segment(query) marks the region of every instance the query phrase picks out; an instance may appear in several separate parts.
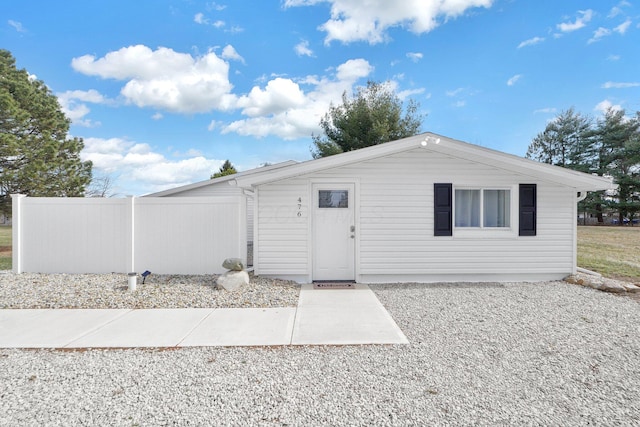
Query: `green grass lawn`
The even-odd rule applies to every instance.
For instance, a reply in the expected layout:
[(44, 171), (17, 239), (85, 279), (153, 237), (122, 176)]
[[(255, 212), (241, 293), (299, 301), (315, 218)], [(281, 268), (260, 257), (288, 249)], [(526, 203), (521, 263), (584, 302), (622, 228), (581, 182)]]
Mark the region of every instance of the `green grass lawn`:
[(578, 226), (578, 266), (600, 273), (607, 277), (640, 283), (640, 227), (618, 226)]
[(12, 228), (9, 226), (0, 226), (0, 270), (8, 270), (12, 268), (12, 251), (11, 253), (12, 245)]

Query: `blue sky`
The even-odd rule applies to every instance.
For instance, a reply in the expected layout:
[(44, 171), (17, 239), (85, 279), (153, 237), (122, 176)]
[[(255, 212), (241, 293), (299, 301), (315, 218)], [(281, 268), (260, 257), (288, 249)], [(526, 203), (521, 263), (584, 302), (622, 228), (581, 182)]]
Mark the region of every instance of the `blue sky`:
[(318, 122), (332, 101), (339, 104), (342, 93), (366, 84), (367, 80), (388, 81), (401, 97), (418, 101), (425, 116), (423, 130), (522, 156), (533, 137), (558, 113), (571, 107), (582, 113), (598, 118), (607, 107), (625, 109), (629, 115), (640, 109), (640, 3), (636, 0), (407, 0), (403, 2), (348, 0), (271, 0), (199, 1), (195, 0), (77, 1), (21, 0), (0, 4), (0, 47), (12, 51), (18, 65), (44, 81), (58, 97), (72, 124), (70, 133), (86, 140), (82, 158), (93, 160), (95, 176), (109, 176), (114, 182), (114, 193), (140, 195), (206, 179), (228, 158), (240, 170), (291, 159), (310, 160), (311, 134), (319, 132)]

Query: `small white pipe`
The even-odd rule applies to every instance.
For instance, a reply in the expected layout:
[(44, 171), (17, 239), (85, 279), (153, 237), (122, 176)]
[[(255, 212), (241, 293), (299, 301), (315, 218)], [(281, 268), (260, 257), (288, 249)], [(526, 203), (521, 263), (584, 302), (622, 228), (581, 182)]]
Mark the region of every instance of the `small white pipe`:
[(597, 277), (602, 277), (602, 274), (586, 269), (585, 268), (577, 267), (576, 271), (584, 274), (591, 275)]
[(129, 291), (134, 291), (136, 290), (137, 280), (137, 273), (133, 272), (132, 273), (128, 273), (128, 287)]

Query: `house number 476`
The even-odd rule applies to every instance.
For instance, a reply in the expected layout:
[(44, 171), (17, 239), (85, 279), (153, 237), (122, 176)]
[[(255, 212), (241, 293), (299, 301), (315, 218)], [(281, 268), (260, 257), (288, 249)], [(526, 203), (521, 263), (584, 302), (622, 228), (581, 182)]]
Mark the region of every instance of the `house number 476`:
[(297, 217), (302, 217), (302, 210), (301, 212), (302, 204), (302, 199), (300, 196), (297, 200)]

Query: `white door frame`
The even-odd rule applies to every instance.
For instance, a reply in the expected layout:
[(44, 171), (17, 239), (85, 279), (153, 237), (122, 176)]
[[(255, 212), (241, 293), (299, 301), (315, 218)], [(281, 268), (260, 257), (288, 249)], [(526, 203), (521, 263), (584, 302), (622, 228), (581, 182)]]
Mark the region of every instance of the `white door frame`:
[(353, 225), (355, 226), (353, 250), (354, 254), (353, 260), (354, 264), (353, 277), (349, 279), (358, 282), (360, 275), (360, 220), (359, 216), (360, 206), (360, 184), (358, 178), (350, 178), (344, 179), (336, 178), (310, 179), (309, 181), (310, 225), (308, 232), (308, 273), (310, 281), (314, 281), (314, 262), (315, 256), (314, 252), (315, 208), (315, 186), (324, 185), (332, 186), (347, 185), (353, 186)]

